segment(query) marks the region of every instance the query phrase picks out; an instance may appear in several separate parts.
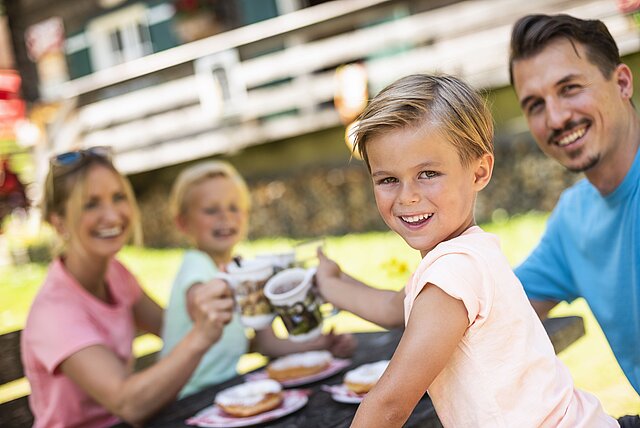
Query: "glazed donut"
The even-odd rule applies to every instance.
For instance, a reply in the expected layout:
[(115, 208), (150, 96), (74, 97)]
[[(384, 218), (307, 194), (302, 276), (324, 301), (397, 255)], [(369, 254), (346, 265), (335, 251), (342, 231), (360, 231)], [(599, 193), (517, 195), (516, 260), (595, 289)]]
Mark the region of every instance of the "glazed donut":
[(346, 373), (344, 379), (345, 386), (357, 394), (363, 394), (368, 392), (375, 385), (386, 369), (389, 363), (389, 360), (382, 360), (377, 362), (363, 365)]
[(320, 372), (327, 368), (333, 360), (332, 354), (327, 351), (308, 351), (289, 355), (278, 359), (270, 363), (267, 367), (267, 372), (270, 378), (279, 381), (284, 381), (312, 375)]
[(226, 413), (232, 416), (239, 417), (247, 417), (262, 413), (273, 409), (279, 406), (283, 401), (281, 385), (276, 381), (268, 379), (251, 381), (223, 390), (216, 395), (214, 402)]

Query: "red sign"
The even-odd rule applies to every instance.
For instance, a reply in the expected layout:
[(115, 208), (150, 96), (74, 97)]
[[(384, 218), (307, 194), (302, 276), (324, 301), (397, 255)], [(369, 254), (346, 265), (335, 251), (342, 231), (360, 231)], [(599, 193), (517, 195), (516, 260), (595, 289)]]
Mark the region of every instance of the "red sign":
[(16, 121), (25, 117), (25, 102), (21, 99), (19, 94), (21, 82), (19, 74), (14, 70), (0, 70), (0, 134), (4, 135), (8, 129), (12, 129)]

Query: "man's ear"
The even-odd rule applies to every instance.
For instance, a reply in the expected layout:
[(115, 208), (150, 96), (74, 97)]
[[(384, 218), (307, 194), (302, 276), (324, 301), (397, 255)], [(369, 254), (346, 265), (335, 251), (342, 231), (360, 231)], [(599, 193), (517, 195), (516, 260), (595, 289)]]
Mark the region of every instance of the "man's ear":
[(633, 77), (632, 72), (629, 67), (625, 64), (621, 63), (615, 68), (613, 76), (619, 88), (621, 96), (625, 99), (630, 100), (633, 94)]
[(479, 191), (483, 189), (489, 182), (491, 178), (494, 162), (494, 158), (493, 154), (485, 153), (479, 159), (475, 161), (474, 182), (474, 190)]

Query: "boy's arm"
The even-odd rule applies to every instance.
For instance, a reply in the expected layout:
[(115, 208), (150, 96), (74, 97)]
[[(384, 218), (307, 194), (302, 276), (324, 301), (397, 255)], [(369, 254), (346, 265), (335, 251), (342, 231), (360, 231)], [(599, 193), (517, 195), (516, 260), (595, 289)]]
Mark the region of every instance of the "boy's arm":
[(316, 284), (324, 299), (339, 308), (353, 313), (369, 321), (386, 328), (401, 327), (404, 323), (404, 291), (381, 290), (369, 286), (342, 272), (336, 263), (328, 258), (319, 250), (319, 263), (316, 275)]
[(367, 395), (359, 407), (351, 427), (369, 427), (373, 426), (400, 427), (406, 422), (415, 407), (433, 381), (446, 365), (468, 327), (467, 311), (463, 303), (447, 294), (435, 285), (427, 284), (414, 302), (407, 327), (387, 369), (376, 385)]

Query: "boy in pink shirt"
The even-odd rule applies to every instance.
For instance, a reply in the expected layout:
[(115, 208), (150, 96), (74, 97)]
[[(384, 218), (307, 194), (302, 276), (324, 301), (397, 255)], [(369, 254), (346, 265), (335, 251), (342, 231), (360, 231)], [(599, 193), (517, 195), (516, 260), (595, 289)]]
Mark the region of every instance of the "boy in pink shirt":
[(557, 358), (546, 334), (500, 248), (497, 238), (476, 226), (473, 213), (477, 193), (489, 183), (493, 167), (493, 128), (491, 116), (481, 97), (465, 83), (451, 76), (412, 75), (394, 82), (373, 99), (361, 116), (355, 132), (356, 147), (371, 172), (377, 206), (387, 225), (421, 253), (423, 259), (403, 292), (373, 289), (342, 273), (337, 265), (322, 255), (317, 274), (318, 285), (324, 297), (335, 305), (385, 327), (405, 326), (405, 332), (387, 369), (359, 407), (352, 427), (386, 426), (402, 426), (421, 397), (428, 391), (444, 427), (618, 427), (618, 422), (606, 415), (595, 397), (575, 389), (569, 372)]

